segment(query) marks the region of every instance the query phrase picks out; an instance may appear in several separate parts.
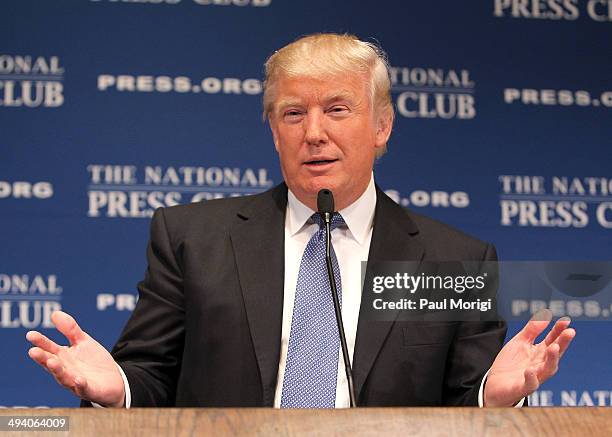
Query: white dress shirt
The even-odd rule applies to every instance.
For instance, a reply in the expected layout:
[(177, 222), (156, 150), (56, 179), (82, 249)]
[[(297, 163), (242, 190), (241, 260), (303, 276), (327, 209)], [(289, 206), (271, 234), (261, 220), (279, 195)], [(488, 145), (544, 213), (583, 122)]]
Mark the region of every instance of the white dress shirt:
[[(367, 261), (372, 234), (372, 229), (376, 200), (376, 192), (372, 176), (366, 191), (352, 204), (339, 212), (348, 226), (335, 228), (332, 232), (332, 244), (337, 257), (340, 270), (342, 299), (342, 316), (349, 354), (352, 362), (361, 300), (361, 262)], [(310, 239), (319, 229), (318, 225), (309, 219), (315, 212), (299, 201), (291, 191), (289, 191), (285, 225), (285, 263), (284, 296), (281, 341), (281, 351), (274, 403), (275, 407), (280, 408), (283, 381), (287, 358), (288, 347), (297, 281), (301, 260), (305, 249)], [(339, 354), (335, 406), (340, 409), (349, 407), (348, 385), (342, 353), (339, 349)]]

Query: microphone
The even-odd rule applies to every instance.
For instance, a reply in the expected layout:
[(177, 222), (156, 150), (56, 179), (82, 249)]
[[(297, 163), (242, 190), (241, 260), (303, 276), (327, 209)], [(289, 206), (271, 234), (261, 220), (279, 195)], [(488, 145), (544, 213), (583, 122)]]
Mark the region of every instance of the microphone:
[(345, 365), (345, 369), (348, 385), (350, 408), (356, 407), (356, 402), (354, 388), (353, 377), (348, 349), (345, 335), (340, 306), (331, 257), (331, 219), (335, 210), (333, 194), (330, 189), (323, 189), (318, 192), (317, 203), (318, 212), (324, 220), (326, 231), (326, 263), (329, 280), (331, 288), (334, 307), (341, 347)]

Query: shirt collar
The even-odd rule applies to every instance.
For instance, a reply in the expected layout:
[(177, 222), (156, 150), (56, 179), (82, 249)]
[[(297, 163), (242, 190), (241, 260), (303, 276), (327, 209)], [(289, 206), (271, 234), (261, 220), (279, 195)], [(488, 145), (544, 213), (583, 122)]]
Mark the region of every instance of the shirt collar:
[[(374, 213), (376, 204), (376, 192), (374, 182), (373, 173), (369, 183), (363, 194), (353, 203), (339, 212), (342, 216), (351, 234), (359, 244), (363, 244), (373, 224)], [(286, 226), (291, 236), (293, 236), (301, 230), (307, 223), (310, 218), (315, 212), (298, 200), (296, 196), (289, 189), (288, 194), (288, 199), (286, 221)]]

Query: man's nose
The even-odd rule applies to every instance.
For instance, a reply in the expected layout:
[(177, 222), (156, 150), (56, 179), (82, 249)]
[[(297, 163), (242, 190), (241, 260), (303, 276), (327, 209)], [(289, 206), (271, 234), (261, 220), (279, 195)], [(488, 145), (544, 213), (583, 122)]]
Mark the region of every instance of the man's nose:
[(304, 126), (305, 131), (304, 136), (304, 141), (309, 145), (318, 145), (325, 144), (328, 140), (325, 123), (325, 117), (322, 111), (312, 110), (314, 111), (309, 111), (305, 119)]

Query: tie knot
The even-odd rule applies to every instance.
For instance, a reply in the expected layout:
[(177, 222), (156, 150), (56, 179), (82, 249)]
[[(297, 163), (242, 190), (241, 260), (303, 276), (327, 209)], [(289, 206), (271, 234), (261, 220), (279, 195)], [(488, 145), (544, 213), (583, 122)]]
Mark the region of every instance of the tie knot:
[[(342, 216), (338, 212), (334, 212), (332, 216), (330, 225), (331, 231), (338, 227), (346, 224)], [(323, 219), (320, 214), (316, 213), (311, 217), (314, 222), (317, 223), (320, 229), (324, 229), (325, 224)]]

